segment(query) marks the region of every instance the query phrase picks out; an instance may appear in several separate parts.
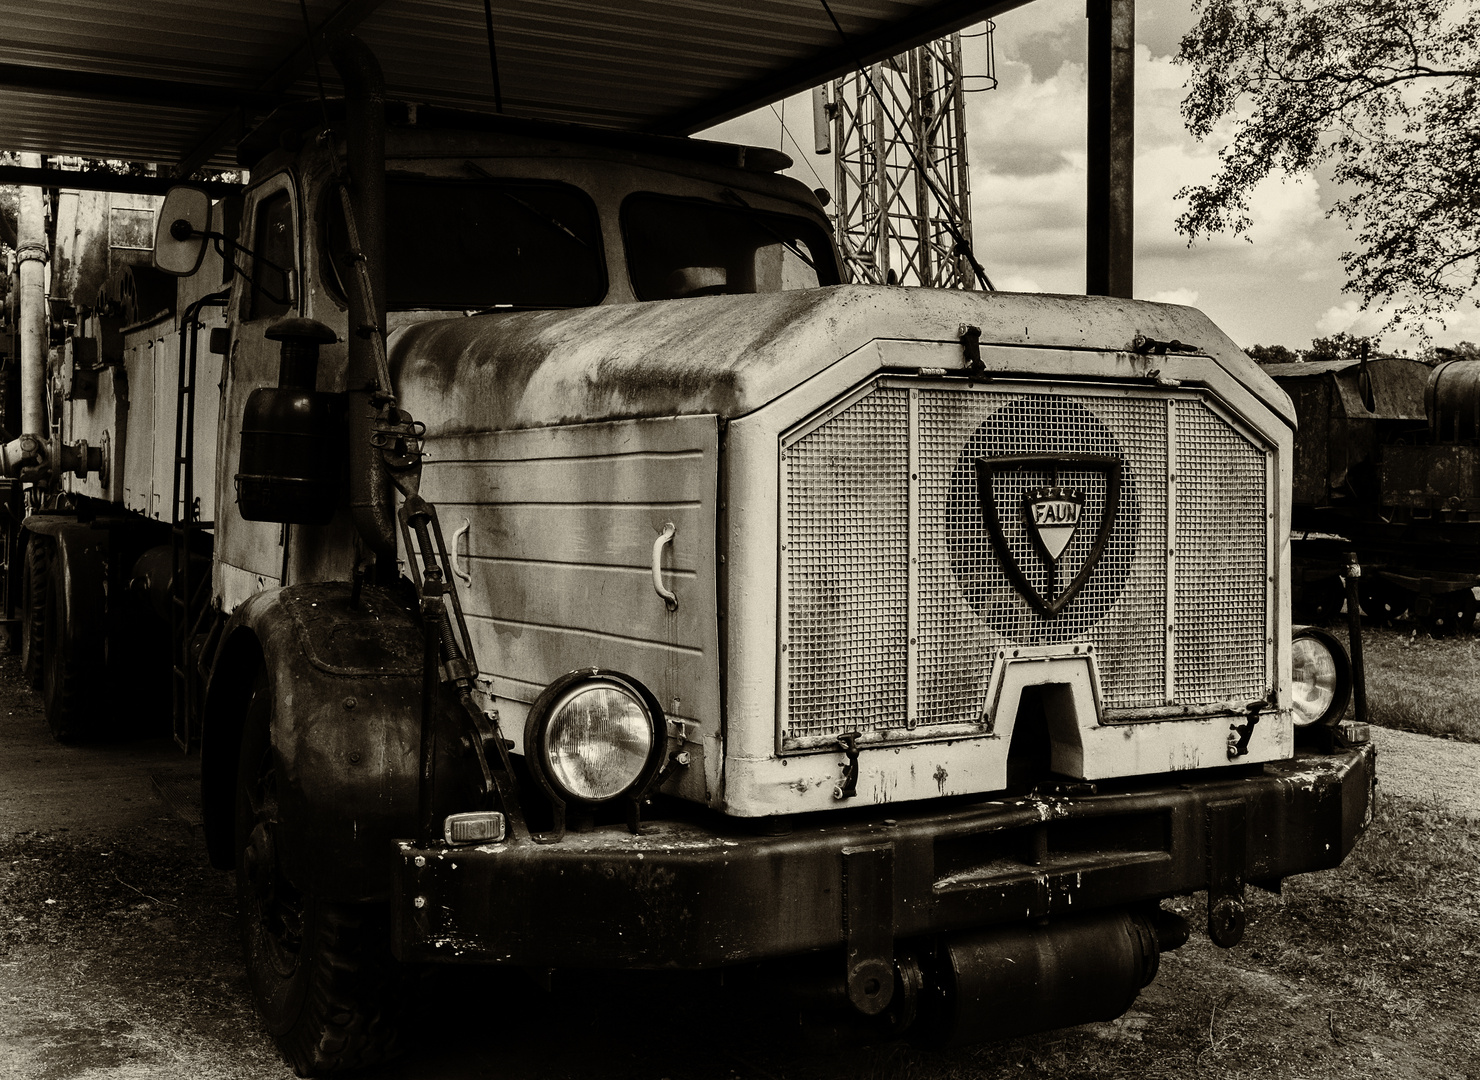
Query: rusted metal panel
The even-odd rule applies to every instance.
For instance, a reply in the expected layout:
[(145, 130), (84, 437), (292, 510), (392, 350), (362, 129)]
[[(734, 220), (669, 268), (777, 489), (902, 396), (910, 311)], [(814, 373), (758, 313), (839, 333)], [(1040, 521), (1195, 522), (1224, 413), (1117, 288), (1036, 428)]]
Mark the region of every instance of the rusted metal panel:
[(507, 843), (451, 850), (398, 845), (393, 915), (396, 950), (403, 959), (425, 962), (491, 962), (553, 966), (707, 967), (821, 949), (842, 949), (847, 940), (842, 852), (886, 846), (892, 851), (893, 905), (869, 904), (870, 915), (900, 938), (1079, 912), (1205, 890), (1227, 867), (1214, 859), (1206, 821), (1212, 803), (1239, 807), (1250, 843), (1241, 872), (1247, 880), (1264, 880), (1338, 865), (1370, 817), (1375, 754), (1370, 746), (1329, 756), (1303, 756), (1224, 780), (1148, 786), (1114, 794), (1004, 799), (946, 812), (900, 808), (887, 821), (872, 818), (810, 828), (776, 838), (718, 832), (674, 822), (652, 823), (637, 837), (618, 826), (568, 836), (558, 845)]
[(1329, 480), (1332, 470), (1331, 461), (1334, 450), (1330, 437), (1332, 388), (1327, 380), (1315, 378), (1283, 380), (1281, 384), (1288, 394), (1301, 421), (1294, 458), (1294, 499), (1299, 504), (1317, 506), (1326, 504), (1329, 499)]
[[(255, 637), (270, 675), (272, 746), (282, 766), (278, 796), (283, 817), (297, 826), (279, 833), (283, 859), (292, 876), (323, 896), (359, 900), (386, 895), (385, 854), (393, 837), (413, 835), (417, 827), (424, 631), (412, 612), (396, 594), (367, 586), (353, 604), (348, 583), (326, 582), (260, 591), (238, 608), (223, 633), (228, 643), (245, 636)], [(476, 800), (469, 759), (460, 749), (456, 705), (436, 711), (438, 813), (468, 809)], [(225, 827), (224, 822), (208, 821), (209, 830)], [(232, 693), (248, 693), (250, 687), (233, 688)]]
[(1383, 448), (1378, 469), (1381, 505), (1404, 507), (1429, 511), (1480, 511), (1480, 447), (1461, 445), (1418, 446), (1391, 445)]

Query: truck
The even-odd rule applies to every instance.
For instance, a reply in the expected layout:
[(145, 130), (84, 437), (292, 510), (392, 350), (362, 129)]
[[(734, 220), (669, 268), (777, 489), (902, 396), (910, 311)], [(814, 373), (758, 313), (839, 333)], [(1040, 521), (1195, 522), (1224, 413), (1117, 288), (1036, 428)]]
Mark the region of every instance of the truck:
[(1325, 622), (1340, 611), (1346, 595), (1341, 577), (1348, 552), (1355, 551), (1363, 568), (1360, 604), (1369, 618), (1385, 626), (1406, 615), (1435, 637), (1470, 633), (1478, 609), (1474, 589), (1480, 582), (1480, 452), (1476, 422), (1480, 415), (1480, 361), (1450, 358), (1432, 365), (1403, 355), (1363, 358), (1266, 365), (1265, 370), (1290, 396), (1300, 423), (1294, 447), (1293, 517), (1294, 601), (1297, 615), (1313, 623)]
[(1358, 725), (1344, 725), (1341, 646), (1291, 626), (1290, 555), (1293, 414), (1288, 397), (1198, 310), (1122, 299), (847, 284), (823, 208), (774, 150), (464, 113), (385, 100), (373, 55), (347, 36), (333, 50), (346, 98), (281, 109), (239, 147), (251, 183), (220, 202), (182, 185), (159, 205), (152, 268), (132, 266), (53, 333), (45, 428), (5, 439), (4, 469), (27, 485), (11, 574), (20, 642), (59, 739), (113, 732), (134, 711), (172, 715), (177, 741), (199, 752), (205, 842), (213, 864), (236, 875), (247, 974), (263, 1023), (300, 1076), (361, 1067), (389, 1053), (407, 974), (425, 965), (743, 973), (775, 998), (883, 1037), (976, 1041), (1120, 1016), (1190, 930), (1166, 900), (1206, 892), (1207, 933), (1226, 948), (1244, 935), (1246, 891), (1341, 863), (1372, 818), (1376, 755)]

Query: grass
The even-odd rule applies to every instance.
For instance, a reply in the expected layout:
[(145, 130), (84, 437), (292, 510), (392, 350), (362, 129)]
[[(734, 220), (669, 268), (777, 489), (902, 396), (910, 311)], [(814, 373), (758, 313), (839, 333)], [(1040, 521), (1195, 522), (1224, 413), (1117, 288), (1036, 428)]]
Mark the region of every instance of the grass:
[[(1363, 627), (1362, 639), (1370, 722), (1388, 727), (1440, 737), (1448, 737), (1471, 742), (1480, 741), (1480, 636), (1467, 635), (1441, 639), (1431, 638), (1415, 626), (1401, 622), (1394, 628)], [(1347, 638), (1344, 622), (1331, 625), (1330, 630), (1345, 642)]]

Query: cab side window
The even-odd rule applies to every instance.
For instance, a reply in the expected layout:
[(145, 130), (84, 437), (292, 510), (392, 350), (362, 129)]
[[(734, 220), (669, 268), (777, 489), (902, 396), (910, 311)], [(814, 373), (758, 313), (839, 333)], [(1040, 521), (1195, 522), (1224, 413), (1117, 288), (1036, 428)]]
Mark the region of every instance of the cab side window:
[(281, 190), (265, 198), (256, 206), (252, 251), (251, 285), (248, 319), (272, 318), (288, 313), (293, 307), (293, 269), (295, 265), (296, 246), (293, 231), (293, 217), (289, 190)]

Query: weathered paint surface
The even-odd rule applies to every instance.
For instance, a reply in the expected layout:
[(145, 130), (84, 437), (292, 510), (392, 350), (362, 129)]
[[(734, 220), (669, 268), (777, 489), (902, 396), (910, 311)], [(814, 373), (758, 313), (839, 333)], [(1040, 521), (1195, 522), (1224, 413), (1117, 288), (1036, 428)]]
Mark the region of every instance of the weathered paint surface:
[[(594, 667), (617, 671), (641, 682), (657, 697), (670, 721), (680, 722), (692, 763), (675, 771), (667, 790), (703, 802), (718, 786), (720, 760), (706, 748), (721, 737), (715, 533), (719, 430), (714, 416), (694, 416), (516, 431), (486, 431), (429, 438), (422, 491), (436, 504), (463, 583), (463, 602), (485, 686), (521, 753), (524, 716), (545, 685), (569, 671)], [(660, 575), (678, 601), (672, 612), (653, 586), (653, 544), (671, 522), (676, 531), (661, 551)]]
[(716, 297), (560, 311), (495, 314), (415, 323), (398, 331), (390, 344), (404, 403), (441, 434), (707, 412), (729, 420), (755, 411), (872, 341), (954, 342), (963, 322), (981, 326), (983, 343), (1125, 352), (1137, 335), (1193, 342), (1286, 421), (1292, 417), (1287, 401), (1255, 364), (1201, 313), (1185, 307), (1103, 298), (994, 293), (972, 293), (849, 285), (776, 294)]

